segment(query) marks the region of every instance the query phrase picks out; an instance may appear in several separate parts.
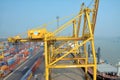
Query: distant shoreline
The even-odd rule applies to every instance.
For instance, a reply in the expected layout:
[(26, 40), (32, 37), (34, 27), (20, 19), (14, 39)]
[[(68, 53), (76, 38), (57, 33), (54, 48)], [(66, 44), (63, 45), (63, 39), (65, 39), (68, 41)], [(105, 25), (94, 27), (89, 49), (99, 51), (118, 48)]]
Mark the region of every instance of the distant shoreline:
[(2, 38), (1, 37), (0, 42), (5, 41), (7, 41), (7, 38)]

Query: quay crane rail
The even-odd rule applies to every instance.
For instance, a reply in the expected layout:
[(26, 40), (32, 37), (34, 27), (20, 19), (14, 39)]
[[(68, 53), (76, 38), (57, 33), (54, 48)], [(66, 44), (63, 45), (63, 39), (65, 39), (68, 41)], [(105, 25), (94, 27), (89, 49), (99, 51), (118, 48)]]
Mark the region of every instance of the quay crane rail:
[[(50, 32), (46, 30), (46, 28), (30, 30), (28, 32), (28, 37), (23, 39), (17, 36), (13, 39), (9, 39), (8, 40), (12, 42), (12, 41), (13, 40), (13, 42), (18, 41), (42, 41), (44, 42), (44, 46), (45, 64), (45, 80), (50, 80), (51, 78), (51, 69), (58, 68), (84, 68), (85, 70), (85, 72), (86, 80), (90, 79), (88, 77), (88, 68), (92, 67), (93, 69), (93, 80), (97, 80), (96, 74), (97, 76), (97, 71), (96, 66), (97, 68), (96, 56), (94, 42), (94, 33), (96, 21), (98, 9), (99, 0), (95, 0), (94, 5), (94, 6), (92, 9), (87, 7), (83, 4), (82, 3), (81, 9), (78, 15), (77, 15), (73, 18), (61, 26), (56, 30), (54, 32)], [(56, 36), (56, 34), (57, 34), (69, 27), (71, 30), (72, 28), (72, 36)], [(93, 63), (89, 63), (88, 58), (87, 46), (89, 43), (92, 50)], [(73, 62), (72, 64), (68, 62), (67, 64), (60, 63), (60, 61), (69, 61)], [(58, 45), (58, 46), (55, 45), (59, 44)], [(83, 48), (83, 49), (80, 48), (84, 47)], [(81, 62), (82, 60), (82, 64)], [(85, 56), (82, 56), (83, 55)], [(70, 57), (71, 56), (73, 57)]]

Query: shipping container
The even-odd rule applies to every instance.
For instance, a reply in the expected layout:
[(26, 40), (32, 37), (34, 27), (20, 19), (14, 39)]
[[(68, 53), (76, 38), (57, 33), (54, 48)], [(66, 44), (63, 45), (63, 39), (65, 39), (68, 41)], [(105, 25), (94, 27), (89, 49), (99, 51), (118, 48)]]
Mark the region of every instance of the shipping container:
[(7, 65), (5, 61), (1, 61), (0, 63), (0, 67), (4, 66), (2, 65)]
[(7, 62), (8, 66), (13, 64), (15, 61), (14, 57), (13, 57), (7, 60)]
[(4, 53), (4, 57), (10, 56), (10, 53)]

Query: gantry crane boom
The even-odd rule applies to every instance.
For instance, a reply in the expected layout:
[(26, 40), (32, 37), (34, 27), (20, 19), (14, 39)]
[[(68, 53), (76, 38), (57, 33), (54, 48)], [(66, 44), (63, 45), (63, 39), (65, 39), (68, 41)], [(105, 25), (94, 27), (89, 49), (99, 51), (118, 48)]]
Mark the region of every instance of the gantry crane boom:
[(94, 34), (95, 27), (97, 16), (99, 4), (99, 0), (95, 0), (94, 4), (95, 3), (94, 5), (92, 18), (92, 33)]
[[(85, 69), (85, 73), (86, 77), (88, 73), (88, 68), (91, 67), (93, 67), (93, 80), (96, 80), (96, 64), (97, 66), (96, 61), (96, 57), (94, 43), (94, 36), (93, 31), (94, 33), (95, 25), (96, 21), (98, 4), (99, 0), (96, 0), (95, 3), (95, 5), (93, 9), (91, 9), (87, 7), (85, 7), (81, 9), (79, 14), (72, 19), (70, 20), (66, 23), (61, 26), (57, 30), (52, 33), (52, 35), (57, 35), (55, 34), (59, 33), (72, 24), (73, 24), (73, 36), (61, 36), (63, 37), (53, 36), (49, 37), (50, 34), (45, 35), (45, 40), (44, 38), (45, 46), (45, 64), (46, 70), (45, 74), (46, 72), (45, 78), (46, 76), (46, 80), (47, 80), (51, 79), (49, 78), (51, 70), (50, 72), (51, 67), (52, 68), (75, 68), (84, 67)], [(59, 49), (61, 56), (57, 57), (58, 58), (54, 57), (51, 57), (51, 55), (57, 55), (57, 54), (53, 52), (57, 51), (53, 49), (52, 51), (48, 49), (51, 49), (53, 47), (55, 42), (57, 42), (58, 41), (73, 41), (74, 45), (74, 47), (69, 49), (69, 50), (66, 51), (68, 52), (61, 52), (60, 49)], [(88, 59), (86, 48), (86, 46), (89, 42), (91, 45), (92, 51), (93, 63), (87, 63), (89, 62)], [(59, 61), (65, 60), (69, 60), (68, 59), (72, 61), (73, 59), (77, 59), (76, 60), (77, 63), (71, 64), (67, 65), (69, 64), (59, 64)], [(84, 53), (85, 57), (80, 56), (81, 54), (80, 52), (76, 52), (83, 46), (84, 48)], [(82, 35), (79, 35), (79, 32), (81, 28), (83, 32)], [(71, 54), (75, 57), (73, 58), (68, 57), (68, 55), (69, 55)], [(80, 19), (80, 17), (82, 17), (83, 15), (83, 24), (82, 21)], [(82, 61), (86, 63), (81, 63), (78, 61), (82, 60)], [(80, 24), (82, 24), (84, 25), (80, 27)], [(77, 43), (80, 42), (80, 44)], [(91, 20), (92, 18), (92, 22)], [(50, 47), (51, 45), (52, 47)], [(58, 51), (58, 48), (57, 49)]]

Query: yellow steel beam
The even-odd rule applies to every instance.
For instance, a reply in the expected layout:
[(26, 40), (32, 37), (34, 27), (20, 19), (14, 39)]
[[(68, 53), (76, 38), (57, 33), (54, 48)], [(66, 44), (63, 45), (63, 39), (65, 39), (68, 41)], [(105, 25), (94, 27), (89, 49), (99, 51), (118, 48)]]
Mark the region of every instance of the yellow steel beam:
[(67, 41), (64, 42), (60, 44), (62, 45), (57, 46), (59, 47), (54, 50), (55, 52), (61, 48), (61, 47), (65, 45), (65, 43), (69, 42)]
[(93, 36), (92, 32), (93, 32), (91, 28), (90, 16), (89, 15), (88, 9), (86, 9), (85, 15), (86, 15), (88, 23), (88, 26), (91, 38)]
[[(86, 44), (83, 45), (84, 49), (85, 59), (85, 65), (88, 65), (88, 56), (86, 48)], [(85, 66), (85, 72), (86, 80), (88, 77), (87, 78), (88, 75), (88, 66)], [(94, 64), (93, 63), (93, 65), (94, 65)]]
[(48, 45), (46, 38), (46, 36), (44, 41), (45, 49), (44, 47), (45, 55), (45, 79), (48, 80), (49, 80), (49, 74), (48, 61), (48, 57), (49, 59), (48, 52), (48, 47), (47, 49)]
[(94, 37), (93, 33), (90, 22), (90, 18), (87, 12), (86, 11), (87, 22), (88, 20), (88, 25), (90, 33), (92, 39), (91, 40), (92, 51), (94, 64), (96, 66), (93, 67), (93, 71), (94, 75), (93, 76), (93, 80), (96, 80), (97, 70), (96, 65), (97, 67), (96, 57), (94, 44)]
[(72, 49), (68, 52), (60, 57), (54, 61), (49, 64), (52, 65), (57, 62), (59, 61), (69, 54), (75, 50), (77, 50), (75, 49), (81, 46), (87, 42), (91, 40), (91, 38), (88, 38), (88, 39), (84, 41), (78, 46)]
[(79, 58), (64, 58), (60, 60), (85, 60), (87, 58), (83, 58), (77, 57)]
[[(81, 20), (82, 16), (80, 16), (78, 20), (77, 33), (77, 38), (79, 35), (80, 30)], [(80, 15), (82, 13), (84, 4), (84, 2), (81, 6)]]
[(94, 64), (95, 65), (93, 69), (93, 75), (94, 73), (93, 80), (97, 80), (97, 65), (96, 56), (94, 43), (94, 37), (91, 41), (92, 49), (93, 56)]
[(76, 68), (89, 67), (94, 67), (96, 65), (92, 64), (90, 64), (84, 65), (86, 64), (81, 64), (75, 65), (73, 64), (69, 65), (71, 64), (65, 65), (59, 65), (61, 64), (57, 65), (49, 66), (49, 68)]
[(84, 14), (82, 13), (81, 13), (69, 21), (65, 24), (63, 25), (55, 31), (54, 30), (53, 35), (57, 34), (58, 33), (70, 24), (77, 18), (78, 18)]
[(76, 20), (74, 20), (73, 23), (73, 35), (76, 39), (77, 35), (77, 31)]
[(65, 41), (76, 40), (76, 41), (86, 39), (83, 37), (75, 37), (77, 38), (69, 37), (52, 37), (54, 38), (49, 38), (46, 40), (50, 40), (61, 41)]
[(87, 23), (86, 15), (84, 15), (84, 22), (83, 27), (82, 36), (86, 35), (85, 34), (85, 32), (87, 25), (86, 21)]
[(92, 33), (94, 34), (95, 27), (97, 16), (99, 4), (99, 0), (95, 0), (94, 4), (95, 2), (94, 6), (92, 18), (92, 30), (93, 32)]

